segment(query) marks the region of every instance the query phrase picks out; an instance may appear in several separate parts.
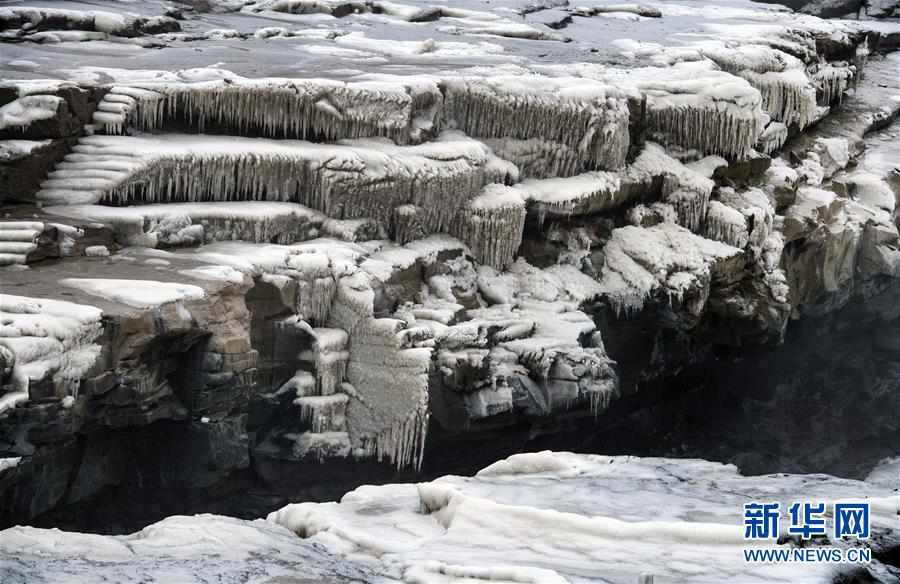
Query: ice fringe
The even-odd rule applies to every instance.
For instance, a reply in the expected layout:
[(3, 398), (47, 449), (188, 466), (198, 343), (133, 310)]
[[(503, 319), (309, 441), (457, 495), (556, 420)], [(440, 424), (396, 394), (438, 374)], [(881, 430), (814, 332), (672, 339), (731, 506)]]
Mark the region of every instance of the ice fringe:
[(347, 380), (357, 390), (357, 396), (348, 403), (347, 413), (349, 434), (357, 455), (375, 457), (379, 460), (390, 459), (399, 468), (411, 466), (418, 469), (421, 463), (428, 421), (428, 373), (431, 362), (431, 348), (404, 348), (402, 331), (407, 327), (402, 320), (374, 317), (374, 292), (370, 282), (371, 276), (362, 271), (340, 278), (328, 325), (348, 331), (350, 357), (346, 371)]
[(744, 248), (747, 244), (749, 239), (744, 216), (741, 212), (718, 201), (713, 201), (709, 203), (705, 224), (705, 236), (738, 248)]
[(526, 214), (525, 203), (518, 189), (497, 184), (493, 184), (485, 187), (481, 194), (469, 202), (466, 207), (460, 210), (451, 228), (451, 233), (469, 246), (479, 264), (488, 265), (502, 270), (509, 266), (514, 260), (522, 239)]
[(409, 83), (389, 82), (346, 82), (324, 79), (232, 79), (193, 83), (152, 83), (113, 87), (101, 103), (95, 121), (105, 132), (119, 134), (129, 125), (145, 132), (162, 128), (168, 120), (182, 119), (200, 132), (213, 127), (224, 128), (239, 134), (259, 134), (268, 137), (326, 140), (383, 136), (402, 144), (421, 141), (432, 136), (442, 97), (435, 82), (411, 76)]
[(755, 149), (764, 154), (769, 155), (782, 147), (787, 140), (789, 135), (788, 127), (784, 124), (779, 122), (770, 122), (760, 136)]
[(347, 349), (348, 339), (347, 333), (341, 329), (313, 328), (314, 338), (314, 343), (311, 351), (301, 354), (301, 360), (309, 361), (315, 366), (317, 390), (320, 396), (327, 396), (335, 394), (343, 381), (349, 356)]
[(346, 432), (346, 424), (345, 413), (348, 396), (342, 393), (337, 393), (332, 395), (316, 396), (307, 396), (296, 398), (293, 403), (300, 408), (300, 417), (302, 422), (308, 424), (311, 432), (316, 434), (326, 432)]
[(844, 63), (826, 63), (817, 65), (814, 69), (813, 78), (818, 86), (821, 93), (820, 105), (827, 106), (841, 102), (847, 89), (851, 87), (856, 78), (857, 68), (853, 65), (848, 65)]
[(628, 100), (611, 86), (594, 80), (529, 76), (525, 75), (488, 78), (460, 78), (443, 80), (440, 85), (444, 94), (443, 125), (455, 127), (476, 138), (491, 139), (542, 140), (577, 153), (582, 170), (603, 169), (617, 169), (624, 165), (630, 141)]
[(101, 348), (95, 341), (102, 333), (101, 310), (91, 306), (62, 301), (0, 294), (0, 348), (14, 356), (14, 364), (12, 368), (12, 392), (0, 396), (0, 411), (28, 399), (29, 386), (33, 382), (49, 379), (56, 387), (64, 390), (67, 395), (77, 396), (80, 381), (92, 366), (100, 354)]
[(682, 301), (687, 293), (694, 291), (698, 296), (697, 301), (705, 302), (712, 267), (717, 263), (741, 255), (740, 249), (695, 235), (683, 227), (669, 223), (661, 223), (655, 226), (647, 228), (628, 226), (615, 229), (604, 250), (606, 260), (599, 283), (615, 312), (628, 314), (641, 310), (646, 301), (658, 291), (662, 291), (671, 299)]
[(377, 140), (357, 140), (327, 146), (299, 141), (234, 138), (224, 141), (205, 136), (169, 135), (164, 139), (151, 137), (93, 136), (82, 138), (36, 195), (43, 203), (62, 204), (96, 203), (101, 199), (116, 205), (137, 202), (268, 200), (297, 202), (339, 219), (367, 217), (389, 223), (395, 207), (412, 203), (424, 209), (422, 220), (430, 232), (446, 231), (458, 210), (486, 184), (514, 179), (518, 174), (513, 166), (498, 159), (481, 143), (450, 133), (431, 143), (415, 146), (396, 146)]
[(619, 175), (603, 171), (595, 171), (565, 178), (527, 179), (514, 186), (528, 202), (530, 208), (537, 213), (540, 222), (542, 223), (547, 215), (567, 217), (573, 215), (584, 215), (609, 209), (617, 204), (622, 182)]
[(761, 93), (762, 107), (775, 120), (789, 125), (795, 122), (801, 130), (813, 120), (816, 108), (816, 95), (815, 88), (807, 75), (804, 63), (794, 56), (773, 48), (759, 45), (707, 47), (701, 51), (704, 56), (711, 59), (726, 71), (744, 78)]

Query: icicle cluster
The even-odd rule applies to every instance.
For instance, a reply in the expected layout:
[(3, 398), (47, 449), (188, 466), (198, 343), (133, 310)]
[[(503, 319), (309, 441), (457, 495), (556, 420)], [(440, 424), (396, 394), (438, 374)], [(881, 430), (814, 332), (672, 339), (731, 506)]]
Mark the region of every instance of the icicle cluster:
[(711, 59), (724, 70), (747, 80), (762, 95), (762, 107), (774, 119), (786, 124), (797, 123), (802, 130), (812, 121), (816, 106), (815, 89), (806, 73), (804, 63), (799, 59), (787, 53), (772, 47), (750, 44), (751, 45), (707, 47), (702, 50), (703, 55)]
[(671, 205), (675, 210), (678, 217), (678, 224), (694, 232), (699, 231), (706, 212), (709, 201), (710, 192), (679, 189), (668, 193), (665, 197), (665, 202)]
[(426, 228), (421, 219), (424, 212), (422, 209), (414, 205), (402, 205), (394, 208), (393, 229), (393, 241), (402, 245), (415, 240), (422, 239), (429, 235)]
[[(443, 119), (445, 125), (459, 128), (470, 136), (488, 139), (511, 138), (521, 140), (539, 139), (576, 152), (585, 169), (615, 169), (623, 166), (629, 145), (629, 113), (626, 99), (609, 96), (609, 87), (596, 81), (583, 79), (569, 80), (553, 78), (498, 77), (489, 79), (455, 79), (442, 82), (444, 97)], [(566, 91), (565, 86), (567, 82), (579, 91)]]
[(515, 169), (499, 162), (484, 146), (468, 139), (446, 140), (420, 146), (399, 147), (370, 141), (343, 145), (322, 146), (301, 142), (233, 138), (226, 142), (205, 137), (172, 136), (166, 141), (141, 137), (94, 136), (82, 138), (51, 179), (44, 182), (37, 196), (41, 202), (59, 204), (97, 203), (100, 199), (115, 204), (187, 201), (290, 201), (314, 208), (334, 218), (370, 218), (389, 225), (396, 207), (411, 203), (423, 209), (421, 219), (429, 232), (447, 231), (458, 211), (488, 183), (505, 181)]
[(803, 69), (790, 69), (783, 72), (770, 72), (760, 73), (749, 71), (743, 71), (739, 74), (746, 79), (761, 92), (762, 100), (762, 107), (775, 120), (789, 125), (795, 122), (801, 130), (809, 125), (815, 118), (817, 106), (815, 88)]
[[(387, 137), (401, 144), (426, 138), (422, 133), (434, 129), (441, 95), (434, 83), (427, 84), (419, 80), (413, 85), (378, 83), (350, 83), (321, 79), (292, 80), (276, 79), (238, 79), (197, 83), (168, 83), (114, 88), (101, 111), (126, 114), (128, 123), (140, 130), (149, 131), (159, 129), (169, 120), (183, 120), (201, 133), (212, 126), (240, 134), (259, 134), (269, 137), (326, 140), (379, 136)], [(123, 99), (122, 94), (133, 98), (130, 103)], [(113, 106), (117, 101), (122, 107)]]
[[(305, 320), (314, 325), (325, 323), (328, 318), (337, 287), (334, 271), (330, 258), (326, 254), (301, 248), (287, 257), (285, 268), (280, 272), (292, 276), (297, 283), (296, 312)], [(339, 384), (343, 375), (336, 380)]]
[(349, 396), (341, 393), (331, 395), (299, 397), (293, 401), (294, 405), (299, 407), (301, 422), (308, 425), (310, 433), (338, 432), (346, 432), (346, 424), (345, 411)]
[(856, 66), (843, 63), (834, 64), (828, 63), (815, 66), (813, 78), (819, 89), (820, 93), (819, 105), (828, 106), (842, 101), (844, 93), (851, 87), (855, 79), (857, 70)]
[(711, 201), (707, 212), (704, 233), (706, 237), (743, 249), (748, 243), (748, 235), (745, 218), (741, 212), (726, 205), (719, 201)]
[(506, 137), (483, 139), (496, 155), (515, 164), (523, 178), (534, 178), (567, 177), (580, 173), (583, 167), (577, 151), (563, 144), (537, 139), (522, 140)]
[(764, 154), (768, 155), (781, 148), (787, 140), (789, 133), (788, 128), (785, 124), (778, 122), (770, 122), (760, 136), (755, 149)]
[(407, 335), (402, 335), (407, 324), (400, 320), (374, 317), (374, 293), (367, 274), (361, 270), (340, 279), (328, 325), (347, 331), (350, 339), (350, 356), (346, 371), (347, 380), (356, 390), (356, 396), (348, 403), (347, 414), (350, 437), (358, 455), (390, 459), (399, 467), (419, 467), (424, 447), (428, 416), (428, 374), (431, 364), (431, 348), (406, 348)]
[(301, 360), (312, 362), (315, 368), (318, 395), (326, 396), (336, 393), (344, 379), (349, 354), (347, 350), (348, 342), (348, 337), (346, 332), (340, 329), (322, 328), (314, 328), (314, 343), (311, 351), (301, 354)]
[(676, 144), (686, 148), (692, 148), (704, 153), (712, 153), (728, 157), (743, 158), (751, 149), (762, 129), (762, 123), (757, 111), (725, 107), (721, 109), (715, 105), (698, 104), (693, 106), (649, 107), (646, 115), (647, 125), (652, 134), (666, 144)]
[(416, 471), (420, 469), (423, 456), (429, 417), (426, 401), (413, 413), (405, 419), (390, 426), (384, 431), (374, 436), (362, 436), (359, 449), (362, 455), (368, 457), (375, 457), (379, 461), (390, 459), (398, 469), (413, 467)]
[(460, 211), (451, 228), (451, 233), (469, 246), (474, 256), (480, 264), (488, 265), (501, 270), (512, 264), (522, 240), (526, 214), (525, 203), (518, 189), (497, 184), (485, 186), (481, 194)]

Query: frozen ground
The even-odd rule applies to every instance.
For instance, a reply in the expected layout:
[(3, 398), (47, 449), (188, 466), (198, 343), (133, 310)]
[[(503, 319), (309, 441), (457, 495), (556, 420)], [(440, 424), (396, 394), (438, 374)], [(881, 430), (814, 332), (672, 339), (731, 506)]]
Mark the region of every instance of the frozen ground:
[[(372, 73), (407, 74), (455, 70), (475, 65), (534, 64), (577, 62), (632, 64), (646, 62), (660, 43), (674, 47), (691, 45), (732, 33), (748, 38), (772, 33), (775, 27), (816, 23), (810, 16), (786, 13), (784, 7), (734, 0), (644, 2), (640, 5), (659, 12), (659, 18), (636, 15), (635, 6), (612, 2), (589, 3), (611, 9), (593, 16), (573, 16), (571, 9), (553, 8), (554, 2), (462, 0), (451, 4), (457, 16), (444, 16), (429, 22), (407, 22), (403, 14), (432, 6), (432, 2), (414, 0), (395, 4), (396, 14), (360, 13), (339, 18), (324, 13), (294, 14), (262, 9), (278, 3), (254, 2), (241, 11), (190, 14), (181, 24), (183, 32), (131, 39), (116, 37), (75, 42), (60, 37), (59, 42), (5, 44), (0, 65), (0, 76), (6, 79), (51, 78), (101, 82), (134, 80), (135, 74), (124, 70), (145, 70), (138, 78), (173, 78), (176, 70), (202, 68), (210, 70), (194, 73), (205, 77), (222, 75), (222, 69), (247, 77), (316, 77), (343, 78)], [(172, 3), (149, 0), (134, 2), (44, 1), (27, 2), (27, 6), (137, 13), (146, 16), (160, 15)], [(212, 0), (196, 4), (224, 8), (243, 3)], [(544, 4), (552, 8), (522, 15), (526, 6)]]
[[(867, 482), (838, 479), (822, 475), (740, 476), (734, 467), (704, 461), (582, 455), (542, 452), (512, 456), (487, 467), (473, 477), (448, 476), (428, 483), (362, 487), (344, 496), (340, 503), (289, 505), (263, 521), (245, 522), (217, 516), (172, 517), (129, 536), (107, 537), (19, 527), (0, 532), (0, 576), (4, 583), (83, 583), (105, 581), (327, 584), (342, 582), (434, 584), (493, 582), (509, 584), (635, 584), (641, 575), (654, 575), (654, 584), (740, 583), (801, 584), (828, 583), (851, 566), (832, 564), (756, 565), (743, 562), (742, 504), (752, 501), (834, 500), (865, 499), (873, 504), (873, 538), (869, 543), (875, 550), (900, 536), (900, 498), (889, 484), (897, 465), (888, 460)], [(887, 582), (900, 573), (875, 561), (871, 569)]]

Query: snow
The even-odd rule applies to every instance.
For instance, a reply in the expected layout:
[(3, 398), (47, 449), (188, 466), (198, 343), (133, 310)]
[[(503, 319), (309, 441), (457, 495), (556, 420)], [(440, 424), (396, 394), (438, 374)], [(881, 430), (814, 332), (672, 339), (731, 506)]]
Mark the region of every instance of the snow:
[(610, 240), (604, 249), (606, 263), (599, 283), (617, 312), (629, 312), (641, 309), (646, 301), (660, 289), (671, 299), (681, 301), (689, 291), (700, 291), (700, 310), (705, 300), (703, 293), (707, 293), (711, 267), (719, 261), (738, 256), (741, 251), (732, 246), (702, 238), (679, 226), (668, 223), (662, 223), (653, 227), (645, 228), (630, 226), (615, 229)]
[(22, 461), (22, 457), (8, 457), (4, 458), (0, 458), (0, 474), (7, 470), (14, 468)]
[(344, 141), (338, 144), (316, 144), (299, 141), (231, 137), (227, 142), (208, 136), (181, 135), (151, 136), (91, 136), (83, 138), (57, 168), (67, 174), (52, 176), (43, 183), (37, 199), (50, 204), (94, 204), (101, 200), (118, 203), (151, 202), (260, 200), (299, 203), (323, 212), (331, 217), (347, 219), (365, 217), (389, 221), (394, 207), (413, 203), (425, 209), (423, 220), (431, 232), (444, 230), (464, 204), (479, 193), (483, 185), (516, 176), (514, 167), (497, 159), (485, 145), (455, 133), (447, 133), (434, 142), (415, 146), (397, 146), (375, 139)]
[(48, 95), (29, 95), (10, 102), (0, 108), (0, 130), (6, 129), (25, 130), (33, 123), (40, 120), (50, 119), (55, 116), (63, 101), (60, 97)]
[(465, 208), (460, 211), (451, 228), (451, 232), (468, 246), (479, 263), (503, 269), (512, 263), (522, 241), (526, 214), (525, 202), (517, 189), (497, 184), (486, 185), (481, 194), (471, 200)]
[(13, 392), (0, 396), (0, 411), (28, 399), (28, 389), (30, 382), (50, 378), (69, 393), (77, 393), (78, 385), (82, 377), (93, 365), (100, 353), (101, 347), (94, 343), (102, 333), (101, 310), (91, 306), (56, 300), (32, 298), (2, 293), (0, 300), (0, 347), (10, 351), (16, 357), (12, 373), (12, 386)]
[(149, 308), (172, 302), (176, 302), (203, 299), (206, 295), (204, 289), (196, 285), (133, 279), (101, 279), (65, 278), (60, 281), (60, 285), (74, 288), (109, 301), (121, 303), (136, 308)]
[[(653, 575), (655, 581), (691, 584), (731, 582), (811, 584), (829, 582), (836, 571), (850, 567), (821, 564), (755, 564), (743, 562), (743, 503), (775, 499), (785, 507), (791, 500), (872, 500), (874, 530), (879, 533), (895, 533), (900, 526), (896, 513), (900, 500), (888, 485), (816, 475), (741, 476), (734, 466), (698, 460), (589, 455), (554, 452), (517, 454), (485, 469), (472, 478), (448, 476), (426, 483), (361, 487), (345, 495), (339, 503), (303, 503), (291, 505), (269, 515), (268, 521), (284, 526), (343, 557), (368, 560), (397, 581), (439, 583), (488, 580), (510, 583), (543, 582), (634, 584), (640, 575)], [(752, 547), (775, 546), (764, 542)]]
[(29, 155), (35, 151), (50, 145), (52, 141), (48, 139), (46, 140), (6, 140), (0, 141), (0, 162), (6, 162), (19, 159)]
[(123, 582), (136, 580), (154, 584), (179, 582), (199, 584), (243, 584), (249, 581), (274, 581), (296, 579), (299, 574), (316, 582), (362, 582), (375, 576), (372, 571), (351, 560), (337, 558), (332, 554), (297, 537), (286, 529), (261, 520), (247, 521), (217, 515), (198, 515), (193, 517), (177, 516), (167, 518), (131, 535), (111, 536), (67, 532), (29, 527), (14, 527), (0, 532), (0, 573), (4, 573), (4, 582), (19, 584), (44, 581), (65, 582), (69, 584), (92, 584), (98, 581)]

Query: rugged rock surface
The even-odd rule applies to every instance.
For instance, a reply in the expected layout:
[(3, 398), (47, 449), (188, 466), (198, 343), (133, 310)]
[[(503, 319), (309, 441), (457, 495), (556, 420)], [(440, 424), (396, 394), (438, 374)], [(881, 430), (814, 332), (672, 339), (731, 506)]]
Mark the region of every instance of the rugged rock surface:
[[(603, 449), (623, 420), (652, 419), (661, 386), (698, 390), (688, 378), (724, 359), (774, 354), (802, 323), (831, 323), (889, 296), (900, 274), (896, 118), (900, 108), (897, 55), (876, 53), (890, 27), (829, 21), (748, 4), (717, 10), (696, 42), (665, 47), (691, 21), (680, 4), (594, 9), (522, 9), (522, 23), (500, 13), (378, 3), (209, 2), (222, 16), (189, 13), (184, 34), (146, 29), (148, 19), (122, 17), (125, 28), (62, 42), (97, 49), (97, 69), (78, 61), (46, 82), (20, 70), (3, 86), (0, 251), (0, 417), (0, 462), (0, 508), (0, 521), (71, 525), (124, 532), (166, 514), (206, 509), (255, 516), (288, 498), (329, 499), (354, 484), (462, 470), (577, 429), (576, 445)], [(63, 22), (43, 9), (13, 22), (24, 32), (3, 37), (22, 62), (50, 50), (31, 29), (96, 31), (97, 15), (67, 14)], [(887, 374), (866, 386), (864, 411), (895, 408)], [(189, 47), (205, 50), (210, 42), (235, 71), (201, 67)], [(635, 37), (598, 43), (591, 30), (608, 20)], [(139, 42), (160, 43), (159, 52), (135, 48), (129, 64), (103, 52)], [(374, 36), (398, 19), (411, 38), (387, 43)], [(156, 502), (143, 518), (120, 512), (132, 496)], [(255, 49), (265, 67), (253, 68), (233, 56), (245, 48)], [(787, 402), (804, 393), (804, 379), (785, 378)], [(157, 52), (185, 66), (176, 71), (153, 70)], [(348, 55), (373, 63), (368, 72), (346, 72)], [(326, 18), (329, 27), (290, 30), (278, 22), (314, 23)], [(302, 59), (289, 68), (278, 54), (287, 45)], [(822, 470), (835, 456), (820, 456), (801, 470)], [(209, 20), (222, 18), (239, 29), (209, 29)], [(336, 71), (331, 80), (312, 77), (325, 63)], [(750, 468), (770, 468), (748, 454)]]

